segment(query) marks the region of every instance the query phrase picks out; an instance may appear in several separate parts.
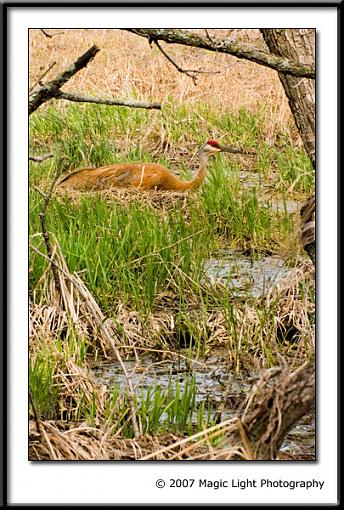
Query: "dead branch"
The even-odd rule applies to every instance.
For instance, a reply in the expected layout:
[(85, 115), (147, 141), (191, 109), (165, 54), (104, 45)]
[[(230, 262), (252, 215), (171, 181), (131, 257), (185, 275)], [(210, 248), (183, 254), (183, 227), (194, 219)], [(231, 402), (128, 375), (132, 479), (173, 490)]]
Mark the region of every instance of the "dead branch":
[(53, 98), (58, 98), (78, 102), (85, 102), (110, 105), (134, 107), (134, 108), (161, 109), (161, 104), (155, 102), (151, 103), (142, 101), (95, 98), (84, 96), (80, 96), (75, 94), (63, 92), (60, 89), (70, 78), (89, 63), (91, 59), (93, 59), (97, 52), (101, 50), (95, 45), (94, 45), (75, 61), (72, 65), (56, 78), (46, 84), (41, 84), (41, 79), (45, 76), (52, 66), (45, 72), (31, 90), (36, 87), (37, 83), (40, 84), (40, 88), (35, 92), (30, 94), (29, 103), (29, 115), (39, 108), (44, 103)]
[(49, 34), (43, 29), (39, 29), (46, 37), (51, 38), (54, 36), (50, 34)]
[(54, 154), (55, 153), (51, 152), (41, 156), (30, 156), (29, 154), (29, 160), (37, 162), (41, 162), (54, 156)]
[(29, 89), (29, 93), (31, 94), (33, 90), (38, 84), (42, 86), (43, 85), (42, 80), (48, 73), (56, 64), (56, 61), (54, 61), (43, 73), (38, 79), (33, 86)]
[(157, 47), (160, 51), (166, 58), (180, 73), (185, 74), (192, 79), (195, 85), (196, 85), (197, 76), (196, 75), (201, 73), (206, 74), (211, 74), (220, 73), (220, 71), (213, 71), (197, 70), (185, 69), (179, 66), (170, 56), (161, 46), (157, 40), (153, 41)]
[(227, 39), (212, 39), (186, 30), (174, 29), (122, 29), (146, 38), (151, 42), (155, 42), (161, 40), (171, 44), (178, 44), (205, 49), (211, 51), (229, 54), (241, 59), (245, 59), (273, 69), (279, 72), (296, 76), (315, 79), (315, 67), (294, 62), (286, 58), (259, 50)]
[(29, 401), (32, 408), (33, 413), (37, 431), (38, 434), (41, 434), (41, 431), (40, 420), (34, 404), (32, 396), (31, 391), (29, 391)]
[(44, 29), (39, 29), (45, 36), (49, 38), (53, 38), (55, 36), (60, 35), (66, 33), (62, 31), (61, 32), (57, 32), (52, 34), (47, 33)]
[(44, 204), (42, 210), (39, 214), (40, 219), (41, 223), (42, 235), (45, 242), (48, 257), (52, 265), (52, 271), (55, 283), (56, 288), (61, 296), (61, 288), (59, 280), (59, 275), (55, 265), (53, 263), (54, 251), (50, 240), (50, 236), (47, 230), (46, 225), (46, 215), (47, 211), (55, 185), (57, 182), (59, 177), (63, 172), (63, 163), (60, 161), (57, 167), (55, 175), (51, 183), (48, 193), (44, 195)]
[(315, 360), (310, 360), (293, 372), (288, 371), (288, 367), (276, 367), (263, 372), (259, 380), (248, 395), (245, 412), (242, 417), (242, 423), (245, 429), (256, 460), (271, 460), (276, 458), (276, 454), (286, 434), (297, 422), (304, 415), (310, 410), (315, 400)]
[(95, 44), (81, 56), (77, 60), (55, 79), (40, 87), (37, 92), (32, 95), (29, 100), (29, 115), (39, 108), (45, 102), (55, 97), (62, 86), (75, 74), (88, 64), (100, 50)]
[(101, 98), (95, 98), (87, 96), (80, 96), (75, 94), (58, 91), (54, 97), (71, 101), (78, 102), (86, 102), (99, 104), (121, 106), (126, 106), (136, 108), (157, 109), (161, 109), (161, 104), (156, 102), (151, 103), (149, 102), (130, 100), (111, 99)]

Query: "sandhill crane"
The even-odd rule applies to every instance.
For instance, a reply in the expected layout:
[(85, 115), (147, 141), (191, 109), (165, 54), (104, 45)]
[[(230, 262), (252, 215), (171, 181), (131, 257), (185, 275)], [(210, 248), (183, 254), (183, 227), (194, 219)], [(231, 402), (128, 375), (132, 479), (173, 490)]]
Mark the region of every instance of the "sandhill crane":
[(160, 164), (150, 163), (121, 163), (95, 168), (86, 168), (75, 171), (63, 179), (60, 183), (60, 187), (79, 189), (102, 189), (114, 187), (132, 187), (145, 190), (149, 189), (183, 191), (198, 188), (202, 183), (206, 175), (206, 169), (209, 156), (220, 152), (245, 153), (239, 149), (221, 146), (216, 140), (208, 140), (198, 151), (199, 162), (200, 162), (198, 171), (195, 177), (188, 181), (182, 181), (168, 169)]

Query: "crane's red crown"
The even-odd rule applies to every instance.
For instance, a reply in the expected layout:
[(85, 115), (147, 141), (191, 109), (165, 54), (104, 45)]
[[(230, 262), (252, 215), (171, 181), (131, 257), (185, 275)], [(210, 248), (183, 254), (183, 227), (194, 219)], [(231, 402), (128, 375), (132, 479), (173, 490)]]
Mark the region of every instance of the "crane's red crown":
[(207, 143), (207, 145), (209, 145), (216, 148), (220, 148), (220, 144), (216, 141), (214, 140), (208, 140)]

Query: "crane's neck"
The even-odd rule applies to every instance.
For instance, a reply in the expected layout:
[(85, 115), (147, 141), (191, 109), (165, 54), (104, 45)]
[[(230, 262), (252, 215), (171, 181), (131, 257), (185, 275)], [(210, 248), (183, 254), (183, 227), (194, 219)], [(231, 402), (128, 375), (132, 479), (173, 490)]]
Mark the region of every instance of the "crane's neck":
[(195, 189), (197, 188), (201, 185), (205, 178), (208, 160), (209, 155), (205, 153), (201, 153), (199, 157), (199, 167), (196, 175), (192, 180), (188, 181), (183, 181), (180, 185), (180, 190)]

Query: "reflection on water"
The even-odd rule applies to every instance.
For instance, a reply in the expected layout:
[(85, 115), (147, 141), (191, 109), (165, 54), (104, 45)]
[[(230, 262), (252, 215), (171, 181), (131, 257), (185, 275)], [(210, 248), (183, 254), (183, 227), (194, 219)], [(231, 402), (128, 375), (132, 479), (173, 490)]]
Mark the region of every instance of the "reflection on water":
[[(197, 404), (205, 403), (207, 408), (211, 409), (210, 417), (214, 417), (221, 411), (221, 421), (240, 416), (248, 392), (256, 375), (243, 370), (238, 375), (234, 375), (228, 368), (225, 356), (214, 355), (206, 359), (206, 362), (190, 362), (187, 367), (183, 360), (156, 362), (152, 356), (146, 355), (141, 358), (139, 366), (135, 360), (125, 362), (139, 400), (144, 399), (149, 389), (158, 386), (162, 389), (172, 389), (179, 385), (180, 395), (190, 382), (191, 377), (195, 378), (197, 390), (196, 399)], [(314, 414), (310, 414), (302, 419), (287, 435), (280, 450), (283, 454), (295, 459), (315, 460), (315, 421)], [(122, 391), (126, 385), (126, 381), (118, 361), (93, 368), (93, 373), (98, 383), (106, 385), (109, 391), (117, 384)]]
[(204, 269), (207, 276), (212, 284), (220, 284), (226, 286), (232, 290), (234, 295), (241, 296), (251, 296), (257, 298), (262, 296), (274, 285), (282, 278), (288, 274), (289, 268), (286, 267), (283, 259), (275, 257), (265, 257), (259, 260), (254, 260), (236, 251), (224, 253), (221, 259), (210, 259), (205, 262)]

